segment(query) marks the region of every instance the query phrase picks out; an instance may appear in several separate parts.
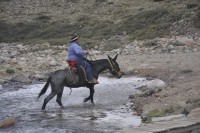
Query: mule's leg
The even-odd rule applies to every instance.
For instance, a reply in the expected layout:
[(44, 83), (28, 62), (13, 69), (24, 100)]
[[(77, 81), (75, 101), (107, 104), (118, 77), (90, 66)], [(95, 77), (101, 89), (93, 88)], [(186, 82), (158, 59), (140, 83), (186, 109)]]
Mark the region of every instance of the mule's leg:
[(42, 110), (44, 110), (46, 106), (46, 104), (58, 93), (54, 92), (51, 92), (44, 100), (43, 107), (42, 105)]
[(94, 86), (92, 86), (88, 89), (90, 89), (90, 94), (86, 99), (85, 97), (84, 102), (88, 102), (86, 101), (91, 100), (92, 103), (94, 103), (93, 100), (94, 88)]
[(57, 98), (56, 101), (62, 108), (63, 106), (63, 105), (61, 101), (62, 96), (63, 92), (64, 87), (63, 89), (62, 87), (61, 91), (57, 94)]

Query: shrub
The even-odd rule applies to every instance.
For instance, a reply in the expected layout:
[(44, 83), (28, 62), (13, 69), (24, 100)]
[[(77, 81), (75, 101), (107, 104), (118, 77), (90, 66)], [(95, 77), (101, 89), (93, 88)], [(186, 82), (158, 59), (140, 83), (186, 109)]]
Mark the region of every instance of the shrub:
[(146, 11), (142, 12), (139, 13), (134, 16), (127, 16), (124, 18), (123, 18), (122, 22), (117, 25), (117, 27), (118, 27), (116, 31), (119, 35), (119, 31), (126, 31), (127, 33), (127, 34), (131, 35), (132, 39), (137, 39), (141, 40), (146, 39), (151, 39), (157, 37), (161, 37), (169, 34), (170, 33), (169, 28), (172, 23), (178, 20), (180, 20), (181, 17), (182, 16), (177, 13), (173, 13), (163, 8), (164, 9), (159, 9)]
[(122, 46), (122, 43), (119, 41), (113, 41), (115, 40), (111, 41), (106, 42), (106, 43), (103, 48), (105, 51), (110, 51), (114, 49), (116, 49)]
[(196, 28), (200, 28), (200, 11), (195, 15), (197, 16), (193, 19), (193, 23)]
[(11, 74), (15, 73), (15, 70), (11, 68), (7, 68), (6, 71), (6, 73)]

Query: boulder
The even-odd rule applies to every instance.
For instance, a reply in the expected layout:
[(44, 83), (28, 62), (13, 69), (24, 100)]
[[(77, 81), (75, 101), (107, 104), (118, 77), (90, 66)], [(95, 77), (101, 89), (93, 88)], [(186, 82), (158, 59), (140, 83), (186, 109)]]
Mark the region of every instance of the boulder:
[(148, 85), (146, 87), (149, 89), (158, 88), (162, 88), (166, 86), (165, 82), (161, 80), (157, 79), (153, 80), (146, 84)]
[(200, 118), (200, 106), (199, 108), (193, 109), (187, 116), (187, 118)]
[(196, 43), (194, 40), (187, 37), (180, 37), (176, 39), (178, 40), (178, 41), (183, 44), (189, 46), (194, 46)]
[(15, 124), (15, 119), (11, 117), (7, 117), (9, 118), (6, 118), (1, 121), (0, 122), (0, 128), (7, 128)]

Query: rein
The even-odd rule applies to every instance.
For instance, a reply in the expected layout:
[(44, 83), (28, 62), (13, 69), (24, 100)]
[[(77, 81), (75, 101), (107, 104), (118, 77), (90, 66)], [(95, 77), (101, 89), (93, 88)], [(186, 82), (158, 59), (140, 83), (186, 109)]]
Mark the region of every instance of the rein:
[[(121, 71), (117, 72), (119, 71), (115, 68), (119, 67), (117, 66), (116, 65), (112, 60), (108, 58), (107, 61), (108, 59), (109, 65), (111, 70), (114, 75), (118, 75), (122, 72)], [(86, 55), (86, 59), (87, 59), (87, 55), (88, 55), (89, 57), (93, 62), (94, 56), (92, 60), (92, 56), (89, 54)], [(101, 63), (97, 63), (101, 66), (104, 64)]]
[(86, 55), (86, 60), (88, 55), (93, 62), (93, 59), (95, 59), (94, 56), (92, 60), (92, 57), (89, 53)]

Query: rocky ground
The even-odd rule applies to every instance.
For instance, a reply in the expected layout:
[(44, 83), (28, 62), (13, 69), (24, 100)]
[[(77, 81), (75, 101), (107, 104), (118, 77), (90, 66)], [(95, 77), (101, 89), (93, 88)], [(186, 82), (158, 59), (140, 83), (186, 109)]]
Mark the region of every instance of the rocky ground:
[[(166, 85), (160, 88), (156, 88), (152, 91), (150, 91), (144, 86), (138, 89), (143, 90), (140, 94), (128, 96), (133, 104), (132, 108), (137, 111), (138, 115), (144, 116), (150, 114), (152, 116), (160, 116), (160, 110), (166, 111), (161, 115), (178, 114), (183, 113), (187, 114), (193, 109), (199, 107), (200, 103), (200, 83), (199, 85), (200, 77), (200, 72), (199, 68), (200, 64), (199, 58), (200, 58), (200, 38), (193, 38), (180, 36), (173, 38), (159, 38), (148, 41), (135, 41), (120, 48), (109, 51), (100, 51), (98, 47), (89, 51), (93, 59), (107, 58), (108, 54), (113, 57), (117, 54), (119, 54), (117, 61), (125, 75), (131, 75), (141, 77), (145, 77), (149, 80), (156, 79), (160, 79), (164, 81)], [(67, 65), (66, 60), (67, 50), (67, 44), (62, 46), (51, 46), (47, 43), (40, 45), (26, 45), (19, 43), (1, 43), (0, 46), (1, 51), (0, 64), (0, 91), (5, 91), (4, 85), (10, 83), (14, 82), (33, 83), (39, 81), (45, 81), (50, 72), (59, 69), (65, 68)], [(155, 110), (159, 110), (154, 115), (150, 112)]]

